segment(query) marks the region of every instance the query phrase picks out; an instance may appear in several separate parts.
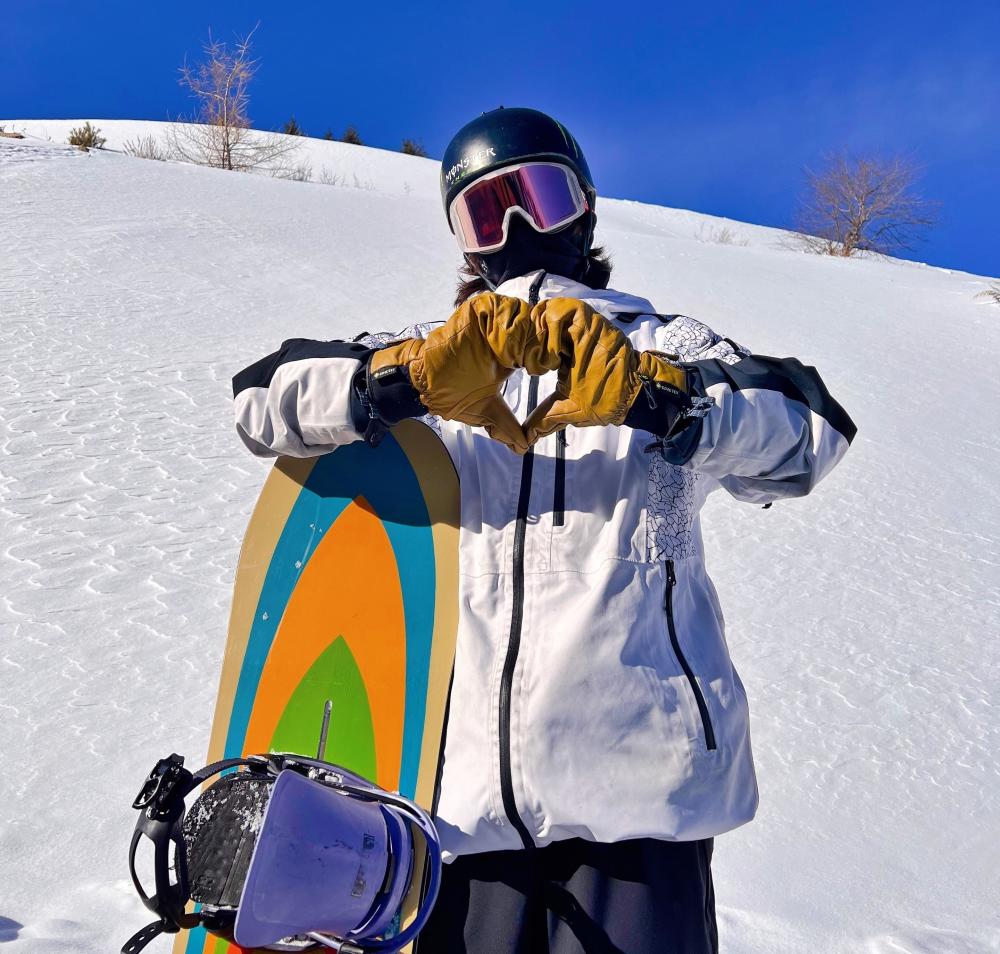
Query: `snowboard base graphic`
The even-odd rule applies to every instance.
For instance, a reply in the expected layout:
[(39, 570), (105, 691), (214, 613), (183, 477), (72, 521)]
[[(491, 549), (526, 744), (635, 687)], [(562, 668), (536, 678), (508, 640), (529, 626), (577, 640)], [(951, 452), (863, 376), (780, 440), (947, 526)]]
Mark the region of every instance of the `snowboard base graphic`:
[[(280, 458), (266, 481), (247, 529), (240, 554), (208, 761), (268, 751), (292, 752), (334, 761), (433, 811), (445, 715), (457, 632), (459, 492), (456, 472), (444, 446), (429, 426), (405, 420), (373, 448), (360, 441), (311, 460)], [(244, 949), (197, 929), (177, 935), (173, 954), (236, 954)], [(403, 907), (404, 924), (418, 905), (423, 861), (418, 858), (414, 881)], [(331, 704), (323, 751), (318, 751), (326, 702)]]

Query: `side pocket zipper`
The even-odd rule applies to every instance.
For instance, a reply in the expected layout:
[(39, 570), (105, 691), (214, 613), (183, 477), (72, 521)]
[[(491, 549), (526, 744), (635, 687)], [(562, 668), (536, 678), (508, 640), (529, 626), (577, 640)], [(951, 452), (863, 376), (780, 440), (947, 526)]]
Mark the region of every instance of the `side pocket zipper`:
[(673, 559), (667, 559), (666, 566), (667, 585), (665, 596), (665, 608), (671, 645), (677, 659), (681, 666), (695, 699), (701, 720), (707, 749), (712, 751), (717, 748), (715, 735), (706, 701), (692, 669), (682, 650), (677, 636), (673, 612), (673, 591), (676, 584), (676, 578)]

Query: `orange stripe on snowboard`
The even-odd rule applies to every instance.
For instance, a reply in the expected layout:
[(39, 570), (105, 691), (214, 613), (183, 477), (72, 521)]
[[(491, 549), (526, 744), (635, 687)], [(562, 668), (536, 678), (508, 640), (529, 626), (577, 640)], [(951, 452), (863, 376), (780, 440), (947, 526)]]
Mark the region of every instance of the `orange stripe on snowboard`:
[[(378, 785), (390, 790), (397, 788), (401, 763), (405, 697), (406, 648), (403, 604), (395, 556), (382, 523), (361, 496), (347, 506), (328, 531), (307, 564), (287, 606), (263, 670), (243, 747), (245, 752), (267, 752), (289, 696), (288, 687), (298, 685), (314, 662), (338, 636), (343, 636), (355, 659), (368, 694), (374, 725)], [(378, 600), (369, 598), (376, 591)]]

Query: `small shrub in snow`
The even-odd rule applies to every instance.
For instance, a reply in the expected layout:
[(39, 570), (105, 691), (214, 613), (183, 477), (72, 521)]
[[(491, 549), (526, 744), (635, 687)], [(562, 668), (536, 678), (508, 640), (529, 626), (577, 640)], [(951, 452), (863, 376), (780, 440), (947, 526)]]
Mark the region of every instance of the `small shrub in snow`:
[(92, 126), (88, 119), (82, 127), (71, 129), (68, 139), (68, 143), (85, 151), (91, 148), (101, 149), (107, 140), (100, 135), (100, 129)]
[(349, 144), (362, 145), (364, 144), (356, 128), (352, 125), (347, 127), (342, 138), (342, 141)]
[(699, 227), (696, 237), (699, 241), (718, 244), (745, 247), (749, 246), (749, 240), (745, 238), (739, 238), (729, 226), (707, 227), (703, 224)]
[(302, 128), (297, 122), (293, 114), (285, 124), (281, 130), (281, 132), (287, 135), (302, 136), (306, 135), (305, 131)]
[(1000, 306), (1000, 281), (994, 283), (989, 287), (976, 296), (977, 299), (988, 301), (999, 306)]
[(312, 178), (312, 167), (306, 160), (295, 164), (286, 164), (272, 169), (271, 173), (275, 178), (279, 178), (296, 181), (310, 181)]
[(338, 173), (332, 172), (324, 165), (321, 170), (319, 176), (319, 180), (322, 184), (331, 185), (344, 185), (344, 177)]
[(401, 152), (405, 154), (422, 157), (426, 157), (427, 154), (423, 146), (417, 141), (412, 139), (407, 138), (402, 141)]
[(123, 149), (126, 154), (134, 157), (162, 161), (169, 158), (168, 152), (151, 134), (124, 141)]
[(324, 134), (322, 138), (327, 141), (334, 141), (335, 137), (331, 128), (328, 128)]

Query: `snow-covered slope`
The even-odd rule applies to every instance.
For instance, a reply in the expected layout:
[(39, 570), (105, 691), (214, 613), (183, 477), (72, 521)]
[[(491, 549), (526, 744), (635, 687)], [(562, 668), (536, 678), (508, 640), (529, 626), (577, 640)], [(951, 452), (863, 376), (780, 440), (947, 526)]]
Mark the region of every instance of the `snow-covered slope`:
[[(440, 210), (431, 162), (335, 143), (307, 142), (314, 167), (341, 162), (342, 185), (281, 181), (58, 146), (71, 123), (12, 123), (53, 139), (0, 140), (0, 754), (0, 937), (10, 954), (112, 951), (147, 918), (127, 881), (125, 860), (134, 791), (154, 759), (173, 750), (197, 760), (204, 754), (240, 536), (268, 465), (246, 455), (230, 424), (229, 376), (289, 336), (336, 337), (448, 316), (458, 255)], [(749, 693), (762, 804), (757, 821), (716, 841), (716, 871), (723, 949), (728, 954), (975, 954), (1000, 950), (998, 676), (1000, 385), (992, 356), (1000, 347), (1000, 310), (972, 300), (986, 280), (913, 264), (813, 257), (782, 248), (780, 232), (637, 203), (601, 200), (599, 237), (616, 255), (615, 286), (650, 297), (661, 310), (690, 313), (758, 352), (795, 355), (816, 366), (861, 428), (850, 454), (813, 496), (761, 510), (715, 496), (704, 518), (709, 559), (727, 616), (730, 645)], [(151, 126), (98, 121), (113, 146)]]

